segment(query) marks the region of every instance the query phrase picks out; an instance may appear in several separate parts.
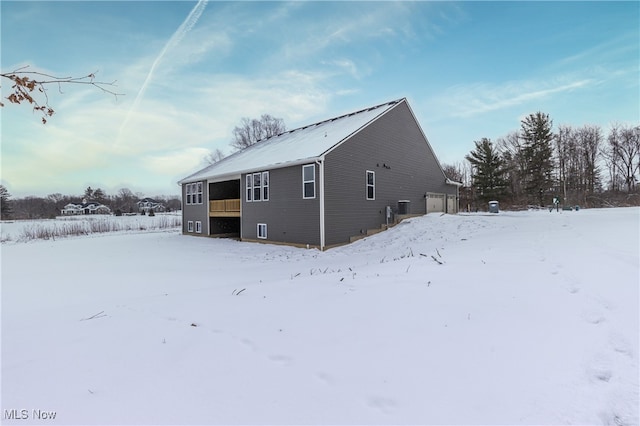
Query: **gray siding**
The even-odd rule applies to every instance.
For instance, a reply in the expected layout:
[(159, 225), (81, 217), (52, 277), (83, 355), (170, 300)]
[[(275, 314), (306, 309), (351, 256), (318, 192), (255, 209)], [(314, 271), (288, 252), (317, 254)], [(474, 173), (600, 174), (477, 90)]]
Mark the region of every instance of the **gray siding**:
[[(426, 214), (425, 193), (430, 192), (456, 194), (456, 187), (445, 184), (445, 177), (433, 153), (406, 103), (402, 103), (397, 106), (353, 137), (327, 154), (325, 158), (325, 231), (326, 245), (346, 243), (351, 236), (356, 236), (385, 223), (385, 206), (390, 205), (396, 213), (399, 200), (410, 200), (410, 214)], [(375, 200), (366, 200), (366, 170), (375, 172)]]
[[(184, 234), (195, 235), (208, 235), (209, 216), (208, 215), (208, 186), (205, 181), (202, 181), (203, 189), (203, 200), (202, 204), (196, 204), (186, 205), (186, 184), (182, 184), (182, 231)], [(196, 234), (195, 229), (195, 221), (201, 221), (202, 225), (202, 231), (200, 234)], [(194, 221), (194, 228), (193, 232), (188, 232), (188, 221)]]
[(242, 189), (242, 224), (241, 229), (243, 239), (257, 239), (257, 223), (267, 223), (267, 241), (299, 244), (320, 245), (319, 180), (319, 165), (315, 166), (316, 182), (316, 199), (303, 199), (302, 184), (302, 166), (298, 165), (281, 169), (269, 170), (270, 184), (270, 201), (246, 202), (246, 175), (242, 175), (241, 184)]

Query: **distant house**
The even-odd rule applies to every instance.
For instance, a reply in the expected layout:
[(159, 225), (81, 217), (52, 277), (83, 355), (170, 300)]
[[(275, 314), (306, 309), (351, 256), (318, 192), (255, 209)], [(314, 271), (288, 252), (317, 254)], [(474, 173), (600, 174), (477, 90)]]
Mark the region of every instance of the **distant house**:
[(261, 241), (325, 248), (346, 243), (387, 226), (399, 217), (437, 212), (457, 213), (459, 184), (447, 178), (407, 101), (403, 98), (285, 132), (240, 151), (181, 180), (183, 203), (183, 233), (192, 235), (233, 236), (250, 241)]
[(167, 209), (163, 204), (151, 198), (143, 198), (137, 202), (138, 207), (138, 211), (141, 212), (149, 213), (150, 210), (153, 210), (155, 212), (163, 212)]
[(110, 208), (98, 202), (93, 201), (89, 202), (84, 200), (80, 203), (70, 203), (65, 205), (61, 212), (62, 216), (75, 215), (102, 214), (111, 214)]

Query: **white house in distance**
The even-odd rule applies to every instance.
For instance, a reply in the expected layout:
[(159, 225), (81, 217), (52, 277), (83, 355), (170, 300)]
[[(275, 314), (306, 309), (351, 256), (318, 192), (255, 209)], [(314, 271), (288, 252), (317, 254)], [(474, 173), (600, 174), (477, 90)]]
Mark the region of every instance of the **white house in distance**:
[(150, 210), (153, 210), (155, 212), (164, 212), (166, 209), (164, 205), (151, 198), (143, 198), (137, 202), (138, 207), (138, 211), (141, 212), (149, 213)]
[(98, 202), (94, 201), (88, 202), (84, 200), (82, 203), (70, 203), (64, 206), (64, 207), (61, 211), (62, 216), (77, 215), (102, 214), (111, 214), (110, 208)]

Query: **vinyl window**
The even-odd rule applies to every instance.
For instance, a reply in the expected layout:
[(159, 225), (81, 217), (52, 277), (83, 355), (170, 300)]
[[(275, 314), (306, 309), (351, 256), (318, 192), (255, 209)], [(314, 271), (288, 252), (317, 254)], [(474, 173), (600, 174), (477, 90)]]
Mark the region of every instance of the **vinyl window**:
[(366, 171), (366, 199), (369, 200), (375, 200), (375, 172), (373, 171)]
[(202, 204), (203, 202), (203, 187), (202, 182), (198, 182), (197, 185), (197, 193), (196, 191), (197, 199), (197, 204)]
[(253, 201), (260, 201), (261, 199), (261, 173), (254, 173), (253, 176)]
[(200, 204), (204, 203), (203, 202), (203, 186), (202, 182), (186, 184), (186, 205)]
[(262, 197), (263, 201), (268, 201), (269, 199), (269, 173), (270, 172), (266, 171), (262, 173)]
[(304, 165), (302, 168), (303, 192), (303, 199), (311, 199), (315, 198), (315, 163), (310, 165)]
[(251, 174), (247, 174), (246, 177), (246, 201), (250, 203), (253, 199), (253, 183), (252, 185), (253, 180), (252, 179), (253, 175)]
[(269, 201), (269, 171), (264, 171), (262, 172), (258, 172), (246, 175), (246, 202), (259, 201)]
[(194, 222), (192, 221), (188, 221), (187, 231), (189, 232), (193, 232), (194, 228)]
[(267, 237), (267, 224), (262, 223), (258, 223), (257, 226), (257, 238), (262, 239), (266, 239)]
[(202, 222), (200, 221), (196, 221), (195, 224), (195, 232), (198, 233), (202, 233)]

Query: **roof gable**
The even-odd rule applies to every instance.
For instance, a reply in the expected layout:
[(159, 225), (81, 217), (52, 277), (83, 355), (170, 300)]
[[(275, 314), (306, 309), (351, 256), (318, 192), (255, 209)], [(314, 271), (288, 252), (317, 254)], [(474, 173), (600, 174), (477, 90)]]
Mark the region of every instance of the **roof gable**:
[(264, 170), (283, 167), (306, 161), (313, 161), (324, 154), (338, 144), (342, 142), (400, 103), (407, 100), (403, 98), (298, 128), (288, 131), (255, 144), (245, 149), (235, 153), (179, 181), (180, 184), (202, 180), (229, 177), (251, 171)]

